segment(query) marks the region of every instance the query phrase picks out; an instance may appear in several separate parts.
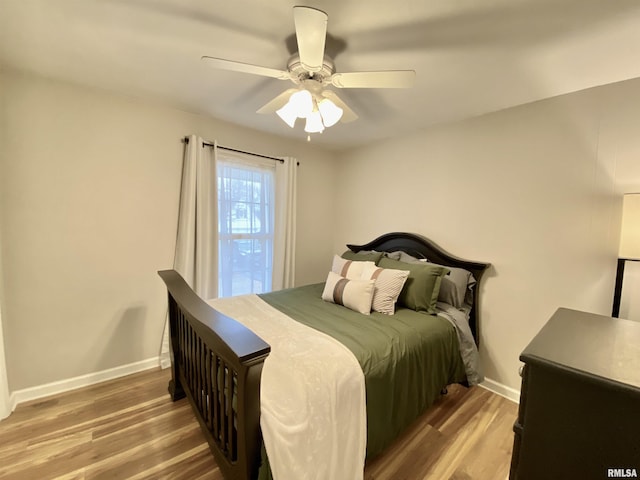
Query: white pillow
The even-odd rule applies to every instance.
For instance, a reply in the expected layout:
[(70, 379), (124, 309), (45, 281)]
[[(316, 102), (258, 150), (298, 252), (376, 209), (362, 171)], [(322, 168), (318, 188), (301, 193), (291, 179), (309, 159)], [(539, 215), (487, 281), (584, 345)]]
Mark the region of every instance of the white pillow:
[(366, 315), (370, 314), (375, 280), (353, 280), (345, 278), (333, 272), (329, 272), (323, 293), (322, 294), (322, 299), (329, 302), (342, 305), (350, 309)]
[(355, 261), (346, 259), (334, 254), (332, 266), (332, 271), (344, 278), (358, 280), (361, 278), (363, 270), (366, 266), (371, 266), (375, 267), (375, 263), (371, 261)]
[(372, 310), (392, 316), (395, 312), (395, 305), (410, 272), (406, 270), (388, 269), (379, 268), (374, 265), (373, 267), (365, 267), (361, 278), (364, 280), (373, 279), (375, 282), (374, 294), (372, 302)]

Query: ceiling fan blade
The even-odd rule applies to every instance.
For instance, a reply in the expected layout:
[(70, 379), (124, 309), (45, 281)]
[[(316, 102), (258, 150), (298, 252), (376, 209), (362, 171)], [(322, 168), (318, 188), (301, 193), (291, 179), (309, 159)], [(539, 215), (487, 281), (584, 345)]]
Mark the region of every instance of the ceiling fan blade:
[(332, 102), (343, 110), (343, 114), (341, 118), (341, 122), (346, 123), (352, 122), (358, 118), (358, 115), (352, 110), (340, 99), (336, 93), (331, 90), (325, 90), (321, 93), (324, 97), (332, 101)]
[(310, 72), (319, 72), (323, 66), (328, 16), (325, 12), (314, 8), (301, 6), (293, 7), (295, 28), (298, 47), (298, 52), (301, 64), (304, 69)]
[(227, 60), (208, 56), (202, 56), (201, 59), (213, 67), (220, 69), (245, 73), (274, 78), (282, 80), (287, 80), (291, 78), (289, 72), (260, 66)]
[(290, 97), (294, 92), (299, 91), (296, 88), (292, 88), (285, 91), (279, 95), (257, 110), (257, 113), (261, 114), (265, 114), (272, 113), (278, 110), (282, 107), (288, 102)]
[(413, 86), (415, 81), (415, 71), (411, 70), (403, 70), (401, 71), (385, 71), (363, 72), (337, 73), (333, 74), (330, 80), (332, 85), (339, 88), (409, 88)]

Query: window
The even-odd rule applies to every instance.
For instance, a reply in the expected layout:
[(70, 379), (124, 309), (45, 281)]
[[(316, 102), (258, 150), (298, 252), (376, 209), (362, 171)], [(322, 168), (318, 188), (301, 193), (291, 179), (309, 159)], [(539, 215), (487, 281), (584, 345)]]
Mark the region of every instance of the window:
[(223, 152), (218, 154), (217, 171), (218, 201), (219, 263), (219, 297), (224, 297), (252, 293), (262, 293), (272, 290), (273, 244), (274, 240), (275, 168), (272, 162), (267, 162), (228, 155)]

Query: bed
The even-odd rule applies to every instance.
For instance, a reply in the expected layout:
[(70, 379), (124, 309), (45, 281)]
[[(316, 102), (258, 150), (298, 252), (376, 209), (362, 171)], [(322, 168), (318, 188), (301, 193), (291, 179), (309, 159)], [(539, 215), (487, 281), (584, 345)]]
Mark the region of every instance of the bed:
[[(383, 235), (364, 245), (347, 245), (348, 249), (344, 256), (359, 260), (374, 252), (380, 252), (389, 266), (393, 267), (393, 255), (408, 255), (418, 263), (423, 260), (446, 267), (450, 270), (462, 269), (472, 276), (464, 299), (466, 308), (463, 328), (453, 325), (454, 321), (440, 309), (448, 306), (439, 302), (438, 315), (429, 315), (398, 307), (391, 323), (388, 316), (376, 313), (366, 316), (320, 298), (327, 284), (311, 285), (260, 296), (260, 304), (295, 319), (295, 323), (333, 337), (351, 351), (365, 373), (366, 397), (366, 454), (368, 458), (380, 452), (451, 383), (469, 384), (469, 363), (461, 358), (460, 352), (470, 348), (460, 335), (466, 327), (476, 345), (479, 340), (478, 303), (480, 281), (489, 264), (465, 260), (449, 254), (426, 238), (416, 234), (395, 232)], [(257, 479), (264, 454), (261, 427), (261, 380), (266, 362), (272, 347), (244, 323), (220, 312), (235, 313), (234, 306), (242, 302), (209, 303), (199, 298), (175, 270), (159, 271), (168, 289), (171, 344), (172, 378), (169, 384), (169, 391), (174, 401), (187, 397), (201, 426), (213, 454), (226, 479)], [(361, 332), (370, 325), (383, 329), (392, 324), (395, 330), (408, 330), (412, 339), (422, 336), (413, 330), (417, 317), (421, 323), (434, 323), (441, 347), (429, 349), (440, 353), (430, 353), (429, 368), (436, 364), (439, 373), (423, 374), (424, 364), (394, 378), (393, 388), (388, 386), (383, 374), (376, 376), (383, 362), (371, 360), (372, 354), (367, 352), (367, 340), (360, 343)], [(323, 318), (333, 314), (326, 309), (347, 313), (338, 323), (339, 328), (325, 327)], [(372, 336), (378, 344), (388, 337), (388, 331), (376, 331)], [(403, 413), (399, 415), (380, 415), (384, 410)], [(297, 368), (297, 363), (292, 361), (285, 368)], [(385, 368), (394, 372), (399, 369), (396, 365)], [(347, 329), (348, 324), (355, 324), (353, 332)]]

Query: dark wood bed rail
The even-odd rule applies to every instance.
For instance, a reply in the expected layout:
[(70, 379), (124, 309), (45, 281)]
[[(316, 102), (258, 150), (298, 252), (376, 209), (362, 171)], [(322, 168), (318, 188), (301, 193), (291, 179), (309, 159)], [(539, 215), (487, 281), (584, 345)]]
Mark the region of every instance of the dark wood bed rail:
[(249, 480), (257, 477), (260, 460), (261, 435), (259, 426), (260, 402), (260, 380), (263, 363), (270, 351), (270, 346), (243, 325), (217, 311), (196, 295), (179, 274), (173, 270), (158, 271), (168, 290), (172, 379), (169, 385), (169, 391), (174, 401), (187, 397), (201, 426), (213, 454), (225, 478), (231, 480)]

